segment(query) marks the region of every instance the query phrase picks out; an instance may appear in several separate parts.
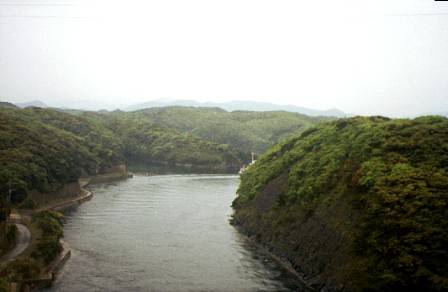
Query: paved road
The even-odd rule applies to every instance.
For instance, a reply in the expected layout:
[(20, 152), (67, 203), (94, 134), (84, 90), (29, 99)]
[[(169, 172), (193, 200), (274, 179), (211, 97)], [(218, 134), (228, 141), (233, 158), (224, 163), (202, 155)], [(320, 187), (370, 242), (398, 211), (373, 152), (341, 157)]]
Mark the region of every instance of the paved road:
[(30, 242), (30, 232), (26, 226), (22, 224), (16, 224), (18, 231), (16, 245), (10, 252), (2, 257), (1, 260), (4, 261), (8, 260), (13, 259), (19, 255), (29, 246)]

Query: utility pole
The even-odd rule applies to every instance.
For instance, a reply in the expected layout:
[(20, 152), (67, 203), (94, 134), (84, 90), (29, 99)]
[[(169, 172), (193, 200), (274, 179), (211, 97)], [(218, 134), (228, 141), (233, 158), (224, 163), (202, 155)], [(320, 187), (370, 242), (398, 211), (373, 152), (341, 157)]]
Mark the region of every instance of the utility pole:
[(3, 225), (2, 223), (2, 232), (1, 232), (3, 236), (2, 235), (3, 253), (7, 252), (6, 251), (7, 239), (7, 231), (9, 219), (8, 208), (11, 201), (12, 189), (12, 180), (10, 177), (8, 185), (8, 192), (6, 198), (5, 211), (4, 209), (5, 215), (5, 221)]
[[(10, 209), (12, 198), (12, 192), (16, 190), (13, 187), (12, 177), (9, 178), (8, 186), (8, 190), (6, 196), (6, 203), (4, 207), (5, 208), (4, 213), (5, 211), (5, 220), (4, 225), (3, 223), (1, 227), (5, 229), (0, 233), (2, 233), (4, 248), (6, 248), (7, 241), (7, 237), (8, 225), (10, 222)], [(13, 185), (16, 185), (15, 181)], [(5, 249), (4, 252), (6, 251)]]
[(12, 181), (10, 177), (9, 182), (9, 190), (6, 202), (9, 203), (11, 202), (12, 186)]
[(251, 164), (255, 162), (255, 161), (254, 157), (256, 153), (252, 152), (251, 155), (252, 155), (251, 160)]

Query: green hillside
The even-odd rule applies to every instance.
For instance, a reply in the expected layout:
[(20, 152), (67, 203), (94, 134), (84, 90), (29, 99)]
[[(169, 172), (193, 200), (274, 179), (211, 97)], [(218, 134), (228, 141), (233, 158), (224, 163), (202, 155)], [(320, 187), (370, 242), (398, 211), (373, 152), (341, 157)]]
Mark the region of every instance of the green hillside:
[(157, 108), (133, 112), (106, 112), (64, 111), (56, 109), (47, 109), (32, 107), (24, 109), (0, 107), (1, 126), (0, 147), (3, 168), (0, 173), (0, 190), (6, 190), (10, 179), (15, 181), (15, 199), (21, 201), (32, 189), (45, 194), (54, 192), (67, 183), (76, 181), (82, 173), (91, 175), (102, 172), (116, 164), (166, 165), (172, 167), (219, 172), (237, 172), (240, 166), (250, 159), (250, 152), (261, 153), (278, 141), (303, 130), (308, 126), (330, 118), (313, 118), (298, 114), (285, 112), (228, 112), (215, 108), (193, 108), (181, 107)]
[(231, 170), (236, 171), (242, 162), (237, 151), (225, 145), (218, 144), (159, 125), (147, 119), (137, 119), (122, 111), (110, 112), (80, 112), (76, 114), (70, 114), (58, 111), (38, 108), (26, 108), (26, 114), (33, 117), (37, 120), (72, 133), (94, 143), (100, 144), (115, 152), (127, 163), (137, 163), (150, 164), (155, 163), (182, 166), (191, 166), (212, 169)]
[(126, 163), (139, 163), (150, 164), (159, 163), (193, 168), (197, 167), (219, 171), (237, 170), (242, 162), (237, 151), (228, 146), (214, 143), (155, 124), (151, 121), (130, 119), (123, 113), (113, 113), (84, 112), (76, 115), (50, 109), (35, 108), (19, 109), (0, 108), (0, 162), (2, 166), (0, 170), (0, 189), (4, 194), (8, 192), (10, 179), (14, 185), (14, 202), (18, 203), (24, 200), (30, 191), (35, 190), (41, 193), (51, 193), (57, 191), (65, 184), (77, 181), (82, 173), (90, 175), (100, 173), (114, 165)]
[(50, 193), (59, 190), (64, 184), (76, 181), (82, 173), (93, 174), (116, 164), (122, 163), (120, 157), (112, 151), (98, 144), (93, 143), (69, 132), (58, 129), (43, 121), (38, 121), (22, 109), (8, 109), (0, 108), (0, 166), (0, 190), (3, 194), (7, 193), (9, 181), (12, 180), (14, 191), (13, 201), (19, 202), (25, 198), (28, 191), (35, 190), (44, 193)]
[(237, 198), (234, 203), (235, 210), (234, 219), (243, 229), (288, 258), (298, 270), (307, 275), (307, 279), (318, 288), (349, 291), (369, 290), (376, 291), (440, 291), (448, 289), (448, 158), (448, 119), (441, 117), (423, 117), (412, 120), (391, 120), (379, 117), (366, 118), (358, 117), (321, 124), (278, 144), (260, 157), (242, 176)]
[(148, 120), (163, 126), (185, 133), (191, 134), (204, 139), (210, 141), (220, 144), (227, 144), (232, 147), (246, 153), (254, 152), (258, 153), (262, 153), (278, 142), (294, 134), (303, 131), (307, 126), (334, 119), (329, 117), (311, 117), (301, 114), (281, 111), (265, 112), (258, 112), (240, 111), (228, 112), (218, 108), (171, 107), (165, 107), (163, 108), (152, 108), (128, 113), (127, 115), (135, 120)]

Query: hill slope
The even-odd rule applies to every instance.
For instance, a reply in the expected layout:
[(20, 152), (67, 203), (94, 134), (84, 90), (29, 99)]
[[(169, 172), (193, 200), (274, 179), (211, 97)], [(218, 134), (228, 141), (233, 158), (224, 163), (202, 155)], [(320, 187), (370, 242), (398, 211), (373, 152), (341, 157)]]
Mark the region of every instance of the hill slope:
[(349, 115), (337, 109), (321, 110), (317, 110), (290, 105), (281, 105), (269, 103), (243, 100), (238, 100), (227, 102), (218, 103), (214, 102), (200, 102), (192, 100), (177, 100), (171, 101), (157, 100), (131, 106), (125, 109), (127, 111), (132, 111), (158, 107), (165, 107), (180, 106), (189, 107), (212, 108), (220, 108), (230, 112), (233, 111), (256, 111), (260, 112), (267, 111), (287, 111), (310, 116), (328, 116), (341, 118)]
[(90, 175), (103, 172), (115, 165), (127, 162), (152, 163), (163, 163), (172, 165), (207, 168), (222, 171), (231, 170), (236, 172), (242, 162), (237, 151), (228, 146), (214, 143), (157, 125), (147, 120), (138, 121), (129, 119), (124, 115), (113, 115), (109, 113), (85, 112), (74, 115), (51, 109), (33, 108), (17, 109), (0, 108), (0, 162), (2, 166), (0, 170), (0, 191), (7, 193), (9, 180), (14, 181), (14, 200), (21, 201), (33, 190), (43, 193), (53, 193), (66, 184), (77, 181), (82, 173)]
[(42, 193), (51, 193), (56, 191), (66, 184), (77, 181), (82, 172), (92, 174), (122, 162), (119, 156), (112, 151), (102, 146), (85, 140), (69, 132), (58, 129), (45, 123), (41, 122), (26, 114), (25, 110), (17, 109), (0, 109), (0, 166), (0, 189), (3, 194), (7, 193), (9, 180), (12, 180), (14, 191), (13, 201), (18, 203), (27, 197), (28, 192), (35, 190)]
[(390, 120), (380, 117), (366, 118), (356, 117), (319, 125), (281, 143), (272, 148), (242, 175), (242, 179), (234, 205), (235, 209), (234, 221), (249, 233), (287, 257), (319, 289), (353, 291), (371, 289), (375, 291), (435, 291), (448, 289), (448, 152), (448, 119), (440, 117), (423, 117), (412, 120)]
[(232, 147), (246, 153), (254, 152), (261, 153), (265, 151), (281, 140), (300, 132), (310, 125), (314, 125), (321, 122), (335, 119), (328, 117), (311, 117), (300, 114), (282, 111), (268, 112), (258, 112), (238, 111), (230, 112), (217, 108), (172, 107), (155, 108), (127, 113), (134, 120), (148, 120), (163, 126), (185, 133), (191, 134), (206, 140), (221, 144), (227, 144)]

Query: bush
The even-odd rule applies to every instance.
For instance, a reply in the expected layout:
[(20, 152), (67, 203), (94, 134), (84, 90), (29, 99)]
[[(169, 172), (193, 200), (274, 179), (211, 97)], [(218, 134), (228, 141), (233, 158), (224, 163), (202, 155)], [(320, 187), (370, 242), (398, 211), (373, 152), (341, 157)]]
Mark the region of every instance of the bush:
[(39, 275), (41, 271), (41, 267), (37, 261), (31, 258), (19, 258), (9, 263), (7, 269), (7, 273), (11, 276), (11, 280), (15, 281), (19, 281), (23, 279), (30, 279), (35, 277)]
[(63, 236), (62, 223), (65, 218), (63, 214), (57, 212), (51, 211), (43, 211), (34, 217), (34, 220), (39, 226), (42, 230), (42, 237), (37, 245), (36, 250), (32, 254), (33, 257), (37, 259), (42, 259), (45, 264), (49, 263), (61, 252), (62, 248), (59, 242), (59, 238)]

